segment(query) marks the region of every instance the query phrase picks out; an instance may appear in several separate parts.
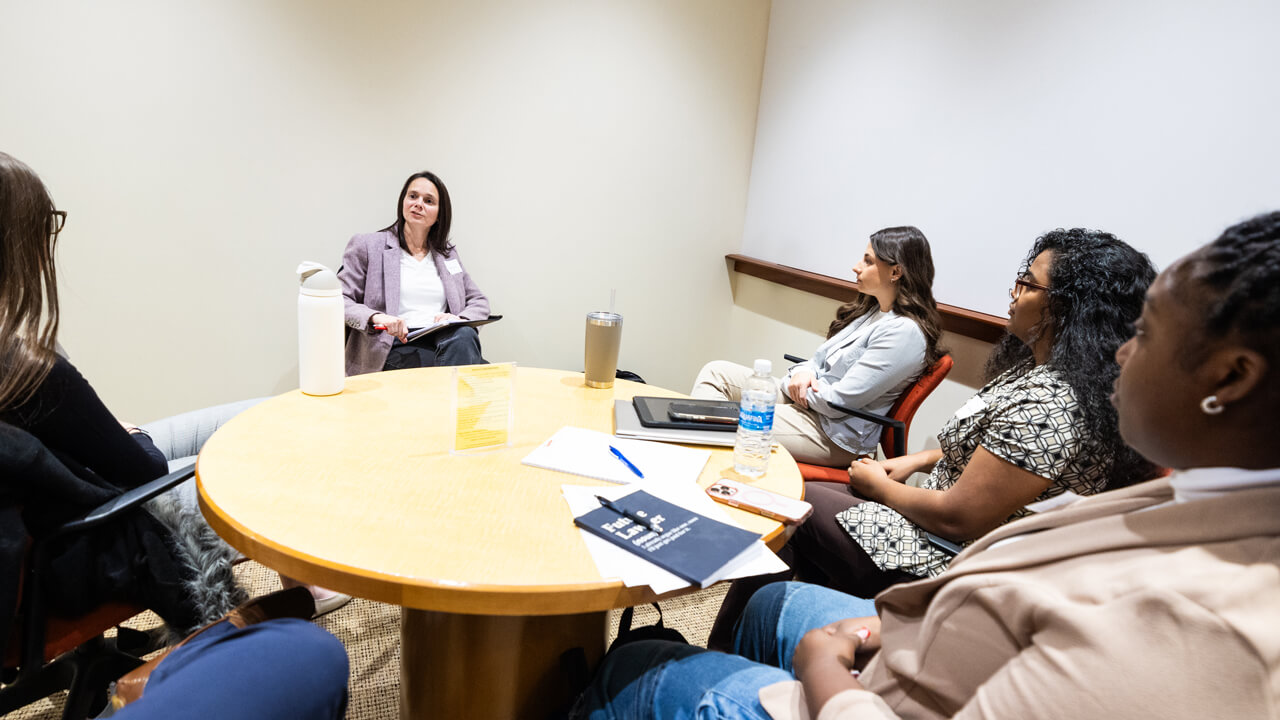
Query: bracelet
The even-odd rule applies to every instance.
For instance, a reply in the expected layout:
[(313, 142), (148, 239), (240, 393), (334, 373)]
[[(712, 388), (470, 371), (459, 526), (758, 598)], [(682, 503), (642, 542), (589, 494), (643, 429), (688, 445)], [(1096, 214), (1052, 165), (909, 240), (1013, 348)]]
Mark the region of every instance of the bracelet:
[(135, 434), (141, 434), (149, 438), (151, 437), (148, 431), (140, 427), (135, 426), (127, 432), (132, 435)]

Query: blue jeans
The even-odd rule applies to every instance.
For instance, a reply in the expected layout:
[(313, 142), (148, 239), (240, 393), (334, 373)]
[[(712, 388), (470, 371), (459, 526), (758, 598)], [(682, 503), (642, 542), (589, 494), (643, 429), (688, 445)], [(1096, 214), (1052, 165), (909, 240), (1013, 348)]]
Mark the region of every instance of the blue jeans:
[(621, 720), (634, 718), (677, 719), (769, 719), (759, 702), (758, 691), (768, 685), (793, 679), (791, 661), (796, 645), (807, 631), (845, 618), (874, 616), (874, 602), (813, 585), (789, 582), (770, 584), (756, 593), (747, 606), (735, 640), (734, 656), (683, 644), (660, 641), (639, 641), (620, 646), (606, 657), (584, 699), (590, 720)]
[(303, 620), (288, 618), (265, 622), (238, 629), (226, 622), (217, 623), (171, 654), (153, 670), (142, 698), (113, 715), (113, 720), (166, 720), (179, 717), (195, 720), (236, 718), (240, 720), (283, 720), (295, 718), (343, 718), (347, 703), (348, 660), (344, 645), (330, 633)]

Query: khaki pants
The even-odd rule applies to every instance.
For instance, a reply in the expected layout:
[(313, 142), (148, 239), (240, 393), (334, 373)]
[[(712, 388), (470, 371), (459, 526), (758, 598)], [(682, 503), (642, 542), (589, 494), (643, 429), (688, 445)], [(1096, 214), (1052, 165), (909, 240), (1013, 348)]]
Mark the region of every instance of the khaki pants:
[[(780, 380), (773, 378), (777, 395), (773, 431), (775, 441), (782, 445), (798, 462), (833, 467), (846, 467), (859, 457), (834, 444), (821, 429), (817, 413), (795, 405), (782, 389)], [(746, 381), (754, 374), (752, 368), (726, 361), (713, 361), (703, 366), (690, 393), (693, 398), (729, 400), (739, 403)]]

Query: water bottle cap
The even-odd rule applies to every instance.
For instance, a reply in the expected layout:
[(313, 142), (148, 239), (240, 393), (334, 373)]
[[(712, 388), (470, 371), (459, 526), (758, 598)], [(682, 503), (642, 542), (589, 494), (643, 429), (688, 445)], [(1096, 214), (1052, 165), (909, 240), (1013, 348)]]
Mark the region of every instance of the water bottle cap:
[(771, 372), (771, 361), (767, 359), (756, 359), (754, 362), (754, 372), (759, 375), (769, 375)]
[(335, 273), (324, 265), (308, 261), (304, 261), (298, 265), (296, 272), (300, 277), (301, 288), (300, 292), (305, 295), (322, 297), (337, 296), (341, 294), (341, 285)]

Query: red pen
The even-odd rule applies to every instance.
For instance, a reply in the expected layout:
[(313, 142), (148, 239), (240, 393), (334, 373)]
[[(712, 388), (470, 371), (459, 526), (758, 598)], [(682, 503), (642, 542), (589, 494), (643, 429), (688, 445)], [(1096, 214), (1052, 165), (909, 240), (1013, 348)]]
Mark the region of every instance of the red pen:
[(385, 331), (387, 326), (383, 325), (373, 325), (374, 329), (379, 330)]

